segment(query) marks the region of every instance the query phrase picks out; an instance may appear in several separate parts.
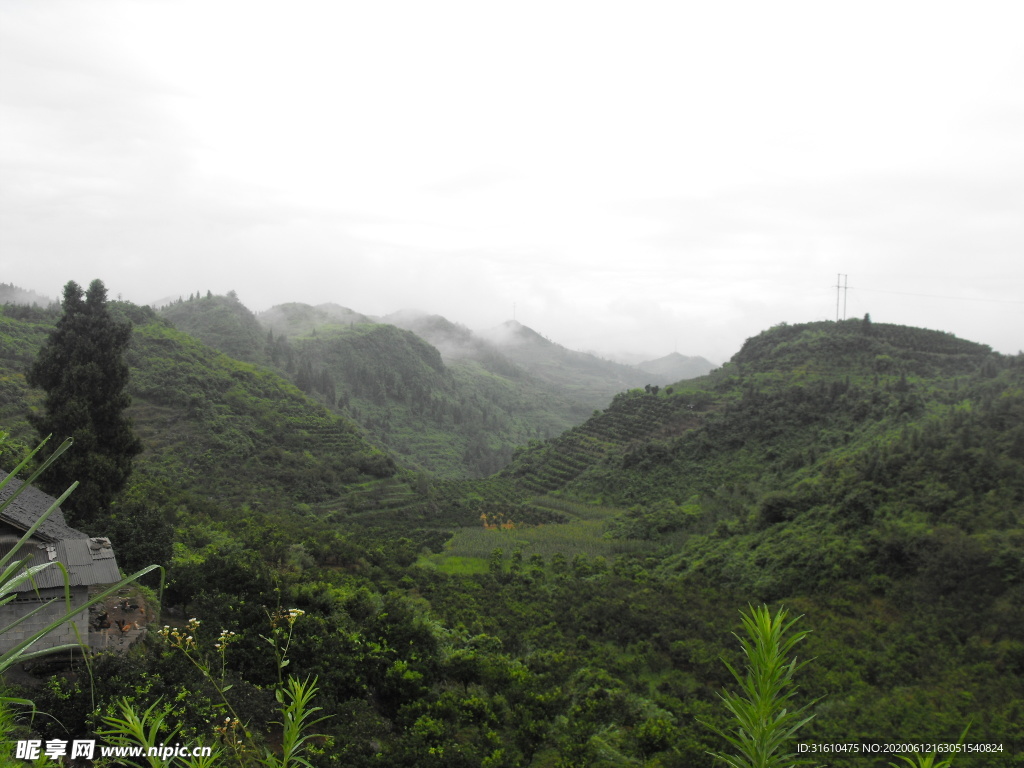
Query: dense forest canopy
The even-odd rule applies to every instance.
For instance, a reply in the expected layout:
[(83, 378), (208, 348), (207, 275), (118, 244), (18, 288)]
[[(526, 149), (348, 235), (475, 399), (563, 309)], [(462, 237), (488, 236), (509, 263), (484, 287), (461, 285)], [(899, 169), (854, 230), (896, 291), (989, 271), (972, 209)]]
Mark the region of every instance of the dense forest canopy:
[[(861, 320), (777, 326), (753, 338), (723, 368), (696, 379), (626, 388), (571, 425), (548, 411), (548, 428), (532, 426), (556, 396), (552, 389), (514, 390), (508, 382), (536, 380), (514, 361), (504, 375), (479, 358), (463, 369), (413, 330), (354, 318), (293, 333), (255, 328), (225, 296), (189, 299), (236, 348), (237, 357), (177, 328), (174, 314), (112, 302), (112, 310), (135, 324), (129, 349), (133, 417), (145, 447), (126, 493), (90, 531), (110, 536), (126, 567), (157, 556), (167, 568), (162, 623), (182, 627), (195, 618), (196, 655), (219, 671), (212, 681), (166, 637), (152, 636), (129, 654), (97, 657), (91, 675), (62, 671), (30, 694), (53, 717), (20, 726), (40, 738), (95, 733), (123, 695), (145, 708), (160, 700), (183, 741), (217, 739), (209, 724), (228, 704), (263, 742), (274, 747), (275, 689), (282, 681), (281, 648), (260, 638), (288, 629), (287, 674), (317, 679), (316, 703), (328, 714), (306, 756), (315, 766), (708, 766), (728, 745), (711, 729), (729, 727), (718, 693), (735, 683), (721, 659), (739, 665), (740, 611), (753, 604), (785, 605), (810, 632), (801, 644), (794, 705), (810, 705), (803, 741), (840, 742), (852, 739), (955, 741), (970, 722), (968, 741), (1003, 744), (999, 754), (957, 757), (961, 765), (1024, 765), (1024, 357), (994, 354), (987, 346), (933, 331)], [(0, 317), (0, 425), (12, 435), (1, 461), (6, 469), (32, 442), (26, 415), (42, 403), (24, 376), (57, 317), (5, 311)], [(475, 477), (403, 461), (414, 439), (446, 446), (445, 425), (479, 458)], [(167, 548), (147, 547), (144, 532), (166, 530)], [(519, 448), (495, 446), (486, 437), (502, 430)], [(214, 646), (222, 631), (235, 633), (223, 654)], [(360, 427), (355, 411), (390, 426)]]

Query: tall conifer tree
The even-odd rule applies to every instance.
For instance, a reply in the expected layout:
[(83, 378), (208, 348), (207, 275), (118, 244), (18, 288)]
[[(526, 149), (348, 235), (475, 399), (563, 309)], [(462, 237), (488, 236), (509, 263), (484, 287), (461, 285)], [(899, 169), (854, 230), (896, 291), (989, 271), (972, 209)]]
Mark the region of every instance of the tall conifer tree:
[(81, 484), (63, 505), (74, 524), (86, 524), (105, 511), (130, 477), (134, 457), (143, 449), (125, 412), (131, 401), (126, 389), (130, 370), (122, 357), (131, 337), (131, 323), (116, 320), (109, 312), (105, 285), (99, 280), (93, 280), (86, 293), (75, 281), (68, 282), (64, 289), (62, 305), (64, 313), (28, 373), (28, 383), (46, 390), (45, 412), (29, 415), (30, 420), (41, 436), (52, 434), (57, 441), (73, 436), (75, 447), (48, 471), (49, 491), (61, 492), (76, 479)]

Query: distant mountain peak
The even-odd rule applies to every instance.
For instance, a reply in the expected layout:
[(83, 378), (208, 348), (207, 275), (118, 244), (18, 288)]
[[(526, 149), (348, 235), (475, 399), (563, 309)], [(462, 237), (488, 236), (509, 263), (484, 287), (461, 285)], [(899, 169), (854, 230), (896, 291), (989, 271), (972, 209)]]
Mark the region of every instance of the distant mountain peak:
[(818, 364), (827, 362), (849, 366), (863, 365), (864, 359), (874, 360), (880, 355), (896, 358), (909, 355), (966, 356), (982, 359), (993, 352), (988, 345), (961, 339), (948, 332), (895, 324), (874, 323), (869, 320), (851, 319), (840, 322), (820, 321), (790, 325), (780, 324), (746, 340), (743, 346), (732, 358), (732, 362), (757, 367), (777, 368), (782, 365), (798, 365), (813, 361)]
[(479, 336), (500, 347), (517, 346), (527, 343), (558, 346), (531, 328), (513, 319), (508, 320), (496, 327), (480, 332)]
[(683, 355), (675, 351), (660, 358), (639, 363), (636, 367), (646, 372), (663, 376), (673, 381), (695, 378), (708, 373), (716, 367), (714, 364), (702, 357), (697, 356), (693, 357)]
[(381, 319), (387, 322), (396, 325), (403, 321), (417, 321), (432, 317), (441, 317), (416, 308), (405, 308), (390, 313)]
[(276, 305), (259, 313), (257, 319), (263, 327), (271, 329), (275, 335), (280, 334), (287, 336), (303, 336), (312, 334), (316, 329), (328, 326), (345, 326), (373, 322), (372, 318), (335, 303), (325, 303), (313, 306), (298, 301)]
[(413, 332), (441, 350), (444, 355), (457, 357), (466, 354), (466, 347), (474, 343), (473, 334), (467, 327), (449, 320), (443, 316), (422, 311), (408, 309), (394, 312), (381, 318), (381, 321)]

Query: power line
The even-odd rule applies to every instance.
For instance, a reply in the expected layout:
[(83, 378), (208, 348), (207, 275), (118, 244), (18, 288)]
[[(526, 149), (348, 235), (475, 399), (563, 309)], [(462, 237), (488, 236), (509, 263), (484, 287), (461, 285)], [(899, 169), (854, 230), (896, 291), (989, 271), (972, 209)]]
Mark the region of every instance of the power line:
[[(849, 290), (897, 295), (933, 298), (949, 300), (971, 301), (995, 303), (1014, 304), (1024, 304), (1024, 301), (1018, 300), (1006, 300), (1000, 299), (939, 295), (892, 291), (881, 290), (877, 289), (869, 289), (853, 287), (848, 287)], [(847, 290), (847, 286), (844, 285), (842, 289)], [(838, 294), (837, 296), (837, 306), (838, 304)]]

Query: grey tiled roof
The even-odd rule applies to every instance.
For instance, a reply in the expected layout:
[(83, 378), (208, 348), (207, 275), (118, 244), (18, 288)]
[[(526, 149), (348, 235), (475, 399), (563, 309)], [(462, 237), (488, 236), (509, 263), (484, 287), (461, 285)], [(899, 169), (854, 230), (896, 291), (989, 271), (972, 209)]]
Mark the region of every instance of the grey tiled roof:
[[(23, 530), (28, 530), (53, 503), (56, 499), (31, 486), (26, 488), (19, 496), (0, 513), (0, 520)], [(74, 538), (88, 538), (88, 535), (67, 525), (63, 513), (58, 507), (36, 531), (35, 536), (45, 541), (52, 542)], [(0, 502), (7, 499), (22, 485), (22, 481), (14, 478), (0, 491)], [(8, 473), (0, 471), (0, 481), (7, 477)]]
[[(18, 553), (17, 558), (32, 558), (28, 565), (59, 561), (67, 568), (70, 586), (113, 583), (119, 581), (120, 575), (109, 539), (94, 537), (68, 526), (62, 512), (57, 507)], [(33, 487), (28, 487), (0, 513), (0, 521), (22, 532), (27, 531), (54, 502), (54, 498)], [(40, 589), (64, 586), (64, 578), (60, 568), (46, 568), (35, 577), (35, 586)], [(7, 554), (14, 546), (19, 536), (0, 532), (0, 557)], [(0, 492), (0, 501), (7, 499), (22, 485), (21, 481), (14, 479)], [(15, 591), (26, 592), (33, 589), (32, 584), (25, 584)], [(0, 481), (8, 475), (0, 470)]]

